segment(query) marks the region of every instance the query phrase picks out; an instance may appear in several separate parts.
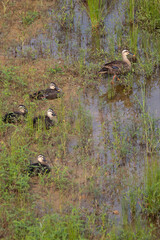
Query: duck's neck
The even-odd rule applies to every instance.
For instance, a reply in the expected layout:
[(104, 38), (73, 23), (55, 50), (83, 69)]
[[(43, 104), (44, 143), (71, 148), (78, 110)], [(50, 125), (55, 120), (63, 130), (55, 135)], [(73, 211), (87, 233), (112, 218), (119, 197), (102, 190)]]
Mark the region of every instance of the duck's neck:
[(131, 63), (128, 59), (126, 55), (122, 55), (123, 60), (126, 64), (127, 62), (127, 64), (129, 67), (130, 69), (131, 67)]

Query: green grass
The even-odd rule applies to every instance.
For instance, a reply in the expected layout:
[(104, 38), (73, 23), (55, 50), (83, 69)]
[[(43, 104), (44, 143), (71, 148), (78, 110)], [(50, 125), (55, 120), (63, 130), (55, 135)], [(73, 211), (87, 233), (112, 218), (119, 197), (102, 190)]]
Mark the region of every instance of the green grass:
[(30, 25), (38, 18), (39, 14), (37, 11), (30, 11), (26, 12), (26, 13), (22, 18), (22, 22), (24, 26), (29, 26)]
[(136, 16), (135, 21), (139, 24), (141, 28), (148, 29), (146, 30), (152, 31), (156, 28), (160, 28), (160, 14), (159, 16), (160, 8), (160, 1), (158, 0), (130, 0), (129, 5), (129, 15), (130, 21), (134, 22), (134, 7), (136, 11)]
[(147, 214), (147, 216), (154, 218), (152, 219), (157, 219), (159, 218), (160, 208), (160, 169), (159, 160), (155, 158), (153, 158), (153, 159), (149, 161), (147, 158), (146, 165), (146, 170), (145, 183), (143, 193), (142, 208), (145, 215)]
[(87, 11), (91, 21), (93, 31), (94, 30), (95, 30), (100, 27), (103, 22), (105, 16), (104, 11), (104, 0), (87, 0)]
[(143, 221), (138, 219), (136, 219), (136, 222), (132, 224), (126, 223), (124, 223), (122, 227), (117, 227), (116, 225), (114, 226), (112, 231), (109, 233), (108, 234), (106, 239), (111, 240), (151, 240), (156, 239), (156, 236), (153, 236), (153, 232), (152, 234), (153, 229), (148, 229), (148, 228), (147, 224)]
[(14, 221), (15, 237), (18, 239), (34, 240), (39, 239), (45, 240), (54, 239), (60, 240), (61, 239), (67, 240), (68, 239), (72, 240), (77, 239), (85, 240), (84, 236), (83, 238), (84, 232), (84, 223), (82, 219), (81, 221), (78, 211), (75, 209), (73, 209), (70, 215), (60, 216), (62, 215), (56, 214), (49, 214), (51, 215), (46, 214), (42, 219), (36, 220), (34, 224), (26, 219), (18, 221)]

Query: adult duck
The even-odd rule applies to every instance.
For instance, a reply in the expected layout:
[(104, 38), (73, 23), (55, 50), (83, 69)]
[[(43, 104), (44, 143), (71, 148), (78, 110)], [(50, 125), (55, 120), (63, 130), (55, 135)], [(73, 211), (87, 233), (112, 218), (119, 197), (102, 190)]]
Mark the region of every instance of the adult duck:
[(32, 99), (43, 100), (41, 99), (46, 99), (50, 100), (55, 99), (62, 96), (63, 94), (62, 90), (59, 88), (57, 86), (54, 82), (51, 82), (50, 85), (50, 87), (44, 90), (40, 90), (32, 94), (30, 94), (30, 98)]
[(113, 81), (116, 76), (117, 78), (117, 75), (125, 74), (131, 70), (131, 63), (127, 57), (129, 55), (136, 56), (134, 55), (130, 52), (127, 50), (123, 50), (122, 53), (122, 59), (123, 59), (122, 61), (116, 60), (105, 64), (99, 72), (101, 74), (105, 74), (114, 75), (113, 77)]
[(33, 119), (33, 127), (37, 129), (37, 131), (40, 126), (41, 126), (41, 127), (46, 129), (48, 130), (53, 126), (54, 126), (57, 121), (57, 118), (55, 112), (54, 113), (53, 109), (49, 108), (46, 115), (44, 116), (42, 116), (40, 115), (34, 118)]
[(29, 176), (36, 176), (40, 174), (48, 174), (51, 170), (49, 166), (48, 167), (48, 163), (44, 156), (45, 155), (40, 155), (42, 154), (38, 155), (37, 160), (38, 162), (37, 163), (33, 163), (29, 165), (26, 171), (27, 172)]
[(6, 113), (2, 120), (4, 121), (2, 122), (9, 123), (15, 123), (19, 122), (25, 117), (28, 112), (27, 108), (23, 105), (19, 105), (18, 107), (18, 111), (17, 111)]

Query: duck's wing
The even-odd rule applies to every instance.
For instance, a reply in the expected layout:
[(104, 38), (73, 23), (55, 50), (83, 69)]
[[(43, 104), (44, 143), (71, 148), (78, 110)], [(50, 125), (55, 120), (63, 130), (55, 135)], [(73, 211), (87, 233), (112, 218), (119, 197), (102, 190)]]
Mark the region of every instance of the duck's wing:
[(45, 90), (39, 90), (39, 91), (29, 95), (31, 99), (35, 99), (40, 100), (45, 98)]
[(18, 112), (12, 112), (10, 113), (6, 113), (2, 120), (4, 121), (2, 122), (9, 123), (15, 123), (19, 120), (19, 116), (22, 115)]
[(41, 173), (44, 174), (48, 174), (51, 170), (49, 166), (47, 165), (41, 164), (42, 169), (41, 167)]
[(58, 91), (55, 89), (46, 89), (44, 95), (46, 99), (54, 99), (58, 97)]
[(40, 115), (38, 116), (33, 118), (33, 128), (38, 128), (38, 126), (39, 124), (38, 125), (39, 121), (43, 120), (41, 121), (43, 121), (44, 117)]
[(45, 116), (45, 124), (46, 130), (48, 130), (53, 126), (55, 125), (54, 121), (52, 120), (47, 116)]
[(38, 163), (33, 163), (29, 165), (26, 170), (26, 174), (27, 172), (29, 176), (34, 176), (38, 175), (38, 174), (40, 171), (40, 164)]
[(104, 65), (100, 71), (98, 72), (101, 73), (116, 74), (120, 74), (122, 69), (125, 67), (126, 63), (122, 61), (121, 61), (116, 60), (105, 64)]

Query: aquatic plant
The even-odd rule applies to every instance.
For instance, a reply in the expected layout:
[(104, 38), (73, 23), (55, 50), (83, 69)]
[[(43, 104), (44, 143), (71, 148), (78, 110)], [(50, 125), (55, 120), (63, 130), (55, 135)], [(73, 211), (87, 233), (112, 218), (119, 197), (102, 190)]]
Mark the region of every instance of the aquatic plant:
[(75, 129), (79, 137), (79, 141), (78, 144), (80, 147), (81, 151), (86, 153), (88, 148), (87, 148), (89, 144), (90, 146), (91, 141), (90, 136), (91, 138), (92, 130), (92, 119), (90, 115), (84, 108), (81, 102), (81, 100), (77, 110), (77, 118), (75, 122)]
[(134, 15), (135, 9), (135, 0), (129, 0), (129, 20), (132, 25), (134, 23), (134, 19), (135, 13)]
[(132, 51), (133, 51), (135, 55), (137, 55), (138, 41), (138, 24), (137, 26), (134, 22), (130, 27), (130, 32), (129, 30), (130, 36), (130, 49), (132, 49)]
[(152, 158), (150, 161), (147, 157), (146, 162), (145, 179), (145, 183), (143, 191), (143, 196), (141, 204), (142, 205), (142, 209), (144, 214), (151, 217), (155, 219), (159, 217), (160, 207), (160, 169), (159, 160), (155, 158)]
[(111, 143), (113, 147), (112, 155), (114, 160), (114, 163), (116, 167), (125, 166), (127, 161), (126, 160), (128, 155), (129, 157), (131, 150), (131, 146), (130, 141), (128, 141), (130, 137), (129, 134), (129, 129), (124, 129), (126, 128), (121, 129), (121, 127), (120, 122), (119, 122), (115, 120), (113, 123), (113, 131), (112, 129), (113, 138), (111, 142)]
[(103, 22), (104, 18), (104, 11), (105, 1), (103, 0), (87, 0), (85, 5), (84, 3), (84, 5), (86, 8), (89, 16), (91, 20), (92, 28), (94, 30), (95, 30), (100, 27), (100, 26)]
[(107, 238), (104, 239), (111, 240), (136, 240), (134, 239), (141, 240), (155, 240), (157, 239), (155, 235), (153, 233), (154, 228), (153, 230), (152, 228), (148, 229), (147, 223), (143, 220), (141, 219), (136, 219), (136, 221), (132, 223), (127, 222), (123, 223), (123, 226), (118, 226), (114, 225), (111, 231), (107, 234)]
[(146, 102), (145, 93), (146, 95), (145, 83), (142, 85), (141, 83), (141, 91), (142, 97), (141, 101), (139, 100), (137, 100), (140, 106), (141, 112), (141, 117), (140, 115), (141, 123), (141, 129), (142, 133), (141, 134), (142, 138), (141, 140), (145, 145), (147, 154), (151, 154), (154, 153), (159, 146), (160, 141), (159, 138), (160, 134), (160, 130), (156, 123), (156, 121), (150, 114), (146, 107)]
[(159, 17), (160, 9), (160, 0), (135, 0), (136, 9), (138, 9), (138, 11), (136, 13), (136, 20), (141, 27), (142, 28), (144, 28), (150, 31), (152, 31), (157, 28), (160, 28), (160, 15)]
[(71, 0), (71, 1), (67, 2), (69, 1), (63, 1), (62, 5), (61, 6), (61, 10), (60, 12), (56, 12), (52, 11), (53, 17), (53, 18), (57, 18), (56, 19), (60, 25), (62, 29), (62, 30), (66, 30), (68, 31), (72, 30), (74, 25), (72, 24), (74, 23), (73, 19), (74, 15), (73, 6), (73, 1)]

